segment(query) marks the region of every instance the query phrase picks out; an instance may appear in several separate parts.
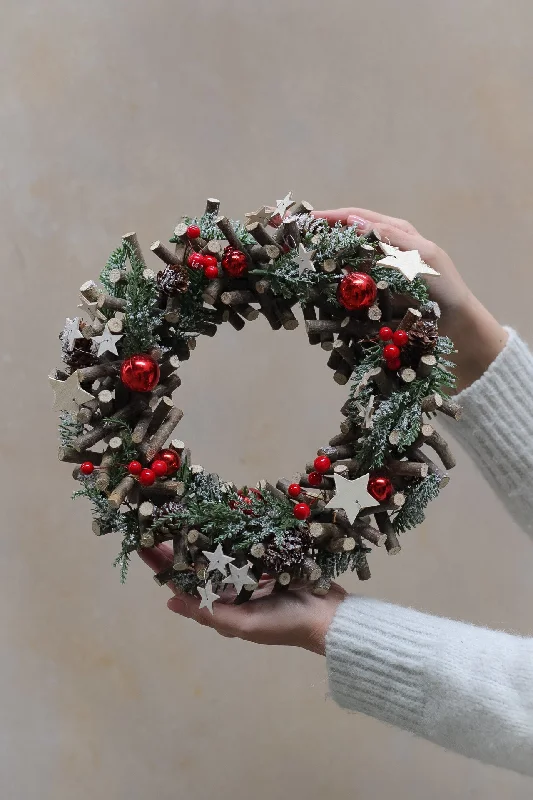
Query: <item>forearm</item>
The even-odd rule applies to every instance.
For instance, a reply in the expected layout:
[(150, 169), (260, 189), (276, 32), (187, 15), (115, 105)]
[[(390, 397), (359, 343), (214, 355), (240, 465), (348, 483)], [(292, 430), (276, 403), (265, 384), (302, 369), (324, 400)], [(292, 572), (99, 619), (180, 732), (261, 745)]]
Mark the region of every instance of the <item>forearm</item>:
[(410, 731), (445, 747), (483, 761), (533, 776), (533, 640), (475, 627), (365, 598), (349, 597), (340, 607), (328, 632), (326, 642), (330, 686), (333, 697), (343, 707), (364, 713)]

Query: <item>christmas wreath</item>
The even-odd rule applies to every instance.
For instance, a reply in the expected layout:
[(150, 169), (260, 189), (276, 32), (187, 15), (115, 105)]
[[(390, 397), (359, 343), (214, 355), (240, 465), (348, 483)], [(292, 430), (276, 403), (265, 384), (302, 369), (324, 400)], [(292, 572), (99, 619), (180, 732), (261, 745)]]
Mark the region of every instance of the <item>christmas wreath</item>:
[[(445, 393), (453, 384), (452, 341), (438, 334), (439, 309), (420, 275), (436, 273), (421, 260), (418, 251), (404, 252), (356, 229), (314, 218), (309, 203), (294, 204), (290, 194), (273, 206), (246, 215), (245, 225), (219, 215), (219, 201), (210, 199), (201, 218), (185, 218), (175, 227), (172, 249), (157, 241), (150, 248), (163, 264), (158, 273), (147, 267), (135, 233), (125, 235), (101, 272), (99, 285), (90, 280), (80, 287), (82, 316), (68, 318), (60, 336), (64, 366), (50, 377), (60, 418), (59, 460), (76, 464), (73, 475), (82, 485), (73, 495), (87, 497), (93, 503), (95, 535), (118, 534), (123, 542), (116, 563), (124, 580), (131, 552), (172, 540), (175, 557), (172, 568), (155, 577), (161, 585), (170, 581), (186, 592), (199, 593), (208, 609), (229, 584), (239, 603), (250, 598), (263, 572), (276, 578), (279, 589), (301, 579), (317, 594), (326, 594), (332, 579), (350, 568), (364, 581), (370, 577), (367, 555), (371, 546), (384, 545), (391, 555), (400, 551), (399, 535), (423, 521), (425, 507), (446, 484), (454, 459), (446, 442), (430, 423), (437, 411), (457, 418), (460, 409)], [(199, 335), (213, 336), (226, 321), (239, 331), (262, 314), (272, 329), (295, 329), (299, 323), (293, 309), (300, 304), (309, 343), (324, 348), (336, 383), (350, 386), (339, 431), (297, 477), (240, 488), (191, 462), (190, 450), (172, 435), (183, 414), (172, 399), (181, 382), (177, 367), (190, 357)], [(423, 450), (427, 444), (443, 464), (438, 466)]]

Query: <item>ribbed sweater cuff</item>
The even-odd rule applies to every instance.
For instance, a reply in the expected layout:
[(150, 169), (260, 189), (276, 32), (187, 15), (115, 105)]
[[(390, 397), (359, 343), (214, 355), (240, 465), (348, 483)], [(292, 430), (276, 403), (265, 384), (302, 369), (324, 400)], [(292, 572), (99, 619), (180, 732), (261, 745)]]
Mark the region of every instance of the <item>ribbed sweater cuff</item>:
[(439, 619), (428, 616), (415, 611), (368, 598), (349, 596), (341, 604), (329, 629), (326, 640), (326, 652), (331, 693), (336, 702), (344, 708), (358, 711), (419, 734), (426, 702), (425, 677), (428, 663), (434, 656), (438, 637)]
[(531, 395), (533, 391), (533, 357), (528, 347), (512, 329), (508, 329), (509, 336), (507, 344), (481, 378), (457, 396), (457, 400), (463, 408), (462, 418), (456, 423), (446, 424), (447, 428), (463, 445), (493, 489), (508, 506), (519, 523), (531, 533), (533, 528), (532, 500), (524, 490), (530, 483), (533, 472), (533, 450), (529, 441), (533, 427), (531, 416)]

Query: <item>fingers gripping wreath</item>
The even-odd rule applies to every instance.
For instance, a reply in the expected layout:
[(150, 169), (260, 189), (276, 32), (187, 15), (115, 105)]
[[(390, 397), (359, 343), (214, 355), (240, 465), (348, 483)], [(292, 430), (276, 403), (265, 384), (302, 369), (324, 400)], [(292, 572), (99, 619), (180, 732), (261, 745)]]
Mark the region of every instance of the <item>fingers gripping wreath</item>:
[[(425, 508), (447, 482), (454, 459), (446, 442), (430, 423), (437, 411), (456, 418), (460, 409), (445, 393), (453, 384), (450, 340), (438, 335), (439, 307), (431, 300), (421, 274), (436, 274), (415, 251), (404, 252), (356, 229), (314, 218), (309, 203), (294, 204), (290, 194), (273, 206), (246, 215), (245, 225), (219, 215), (219, 201), (210, 199), (201, 218), (184, 218), (175, 229), (172, 249), (156, 241), (150, 249), (162, 262), (159, 272), (148, 268), (134, 233), (125, 235), (101, 272), (99, 284), (89, 280), (81, 288), (80, 316), (68, 318), (60, 336), (64, 366), (50, 377), (60, 418), (60, 460), (75, 464), (74, 476), (82, 485), (75, 493), (92, 501), (96, 535), (119, 534), (122, 544), (117, 561), (124, 579), (131, 552), (172, 540), (174, 566), (155, 577), (161, 585), (171, 581), (184, 591), (199, 594), (207, 608), (229, 587), (240, 604), (251, 597), (262, 573), (275, 577), (280, 588), (305, 580), (314, 594), (326, 594), (334, 576), (353, 569), (363, 581), (370, 577), (367, 556), (372, 547), (384, 544), (390, 555), (400, 552), (399, 535), (422, 521)], [(214, 336), (221, 324), (228, 323), (239, 331), (262, 314), (273, 331), (298, 327), (294, 308), (300, 305), (309, 344), (322, 347), (336, 383), (349, 386), (339, 431), (295, 477), (239, 488), (191, 461), (190, 450), (172, 435), (183, 414), (173, 397), (181, 382), (177, 368), (192, 355), (198, 336)]]

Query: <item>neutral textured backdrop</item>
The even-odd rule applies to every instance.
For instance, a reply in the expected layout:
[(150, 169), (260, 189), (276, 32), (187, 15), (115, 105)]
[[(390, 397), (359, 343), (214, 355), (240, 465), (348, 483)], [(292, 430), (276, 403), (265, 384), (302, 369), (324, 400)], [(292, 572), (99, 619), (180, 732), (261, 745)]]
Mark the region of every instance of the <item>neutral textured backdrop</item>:
[[(88, 506), (69, 502), (70, 468), (55, 461), (56, 431), (46, 374), (59, 360), (57, 334), (66, 315), (75, 314), (79, 284), (97, 273), (123, 232), (136, 229), (147, 251), (152, 240), (170, 235), (179, 214), (200, 212), (207, 195), (222, 198), (224, 211), (236, 217), (291, 190), (317, 207), (355, 203), (406, 217), (448, 249), (477, 293), (500, 317), (531, 337), (533, 132), (531, 2), (483, 0), (341, 2), (171, 0), (60, 0), (0, 2), (0, 44), (0, 225), (2, 246), (1, 551), (2, 632), (0, 665), (1, 793), (6, 800), (105, 800), (296, 798), (442, 800), (530, 798), (532, 781), (474, 763), (364, 717), (341, 712), (326, 696), (324, 661), (310, 654), (229, 641), (168, 613), (165, 593), (138, 562), (124, 588), (111, 567), (118, 543), (91, 535)], [(259, 320), (239, 336), (230, 330), (199, 344), (193, 360), (183, 367), (183, 436), (191, 442), (195, 459), (239, 482), (291, 474), (336, 428), (345, 392), (333, 384), (322, 351), (307, 346), (302, 330), (273, 334)], [(533, 546), (512, 524), (464, 454), (451, 482), (420, 529), (405, 536), (403, 554), (392, 560), (383, 551), (370, 558), (374, 577), (365, 586), (346, 578), (348, 588), (439, 613), (533, 635)]]

